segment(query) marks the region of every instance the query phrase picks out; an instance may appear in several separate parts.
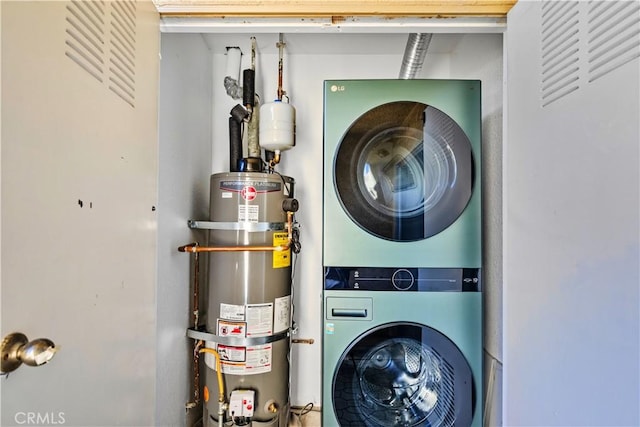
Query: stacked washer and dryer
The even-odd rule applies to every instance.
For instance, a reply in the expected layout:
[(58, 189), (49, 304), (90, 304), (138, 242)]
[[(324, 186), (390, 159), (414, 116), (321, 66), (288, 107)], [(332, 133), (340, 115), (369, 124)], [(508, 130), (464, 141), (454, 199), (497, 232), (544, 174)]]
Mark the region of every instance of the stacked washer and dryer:
[(481, 82), (473, 80), (345, 80), (325, 82), (324, 102), (323, 305), (323, 425), (328, 427), (451, 426), (482, 426), (482, 330), (480, 149), (481, 145)]

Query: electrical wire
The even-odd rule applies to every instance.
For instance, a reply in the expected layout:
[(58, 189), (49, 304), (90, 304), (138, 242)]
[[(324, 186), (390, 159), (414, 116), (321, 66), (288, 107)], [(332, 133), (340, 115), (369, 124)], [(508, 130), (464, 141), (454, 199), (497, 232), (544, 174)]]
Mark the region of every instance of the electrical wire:
[(291, 425), (302, 427), (304, 426), (304, 416), (313, 411), (318, 411), (318, 409), (314, 409), (314, 405), (313, 402), (310, 402), (304, 406), (297, 412), (293, 408), (290, 412), (292, 416), (292, 420), (296, 423)]

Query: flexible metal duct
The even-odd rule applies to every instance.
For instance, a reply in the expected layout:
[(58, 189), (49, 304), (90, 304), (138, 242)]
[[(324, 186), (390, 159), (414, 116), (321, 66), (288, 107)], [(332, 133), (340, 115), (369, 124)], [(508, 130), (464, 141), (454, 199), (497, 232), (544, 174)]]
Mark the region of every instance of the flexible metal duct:
[(411, 33), (408, 38), (399, 75), (399, 79), (413, 79), (421, 69), (433, 34), (415, 33)]

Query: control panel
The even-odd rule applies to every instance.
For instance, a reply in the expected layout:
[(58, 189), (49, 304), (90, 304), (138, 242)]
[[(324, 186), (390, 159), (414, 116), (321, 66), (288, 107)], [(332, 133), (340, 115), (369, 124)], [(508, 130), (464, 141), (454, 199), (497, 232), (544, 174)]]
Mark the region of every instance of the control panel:
[(481, 292), (480, 268), (385, 268), (363, 267), (325, 267), (325, 290), (352, 290), (385, 291), (434, 292)]
[(229, 404), (228, 413), (231, 418), (241, 417), (248, 418), (253, 416), (255, 406), (254, 402), (255, 398), (255, 390), (234, 390), (231, 394)]

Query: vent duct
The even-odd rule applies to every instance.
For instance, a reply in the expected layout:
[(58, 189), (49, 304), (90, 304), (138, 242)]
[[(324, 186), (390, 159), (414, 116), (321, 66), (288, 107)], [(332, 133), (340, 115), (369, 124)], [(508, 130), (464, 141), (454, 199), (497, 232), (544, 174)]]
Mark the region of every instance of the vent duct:
[(399, 79), (413, 79), (421, 69), (433, 34), (415, 33), (411, 33), (408, 38), (399, 75)]

